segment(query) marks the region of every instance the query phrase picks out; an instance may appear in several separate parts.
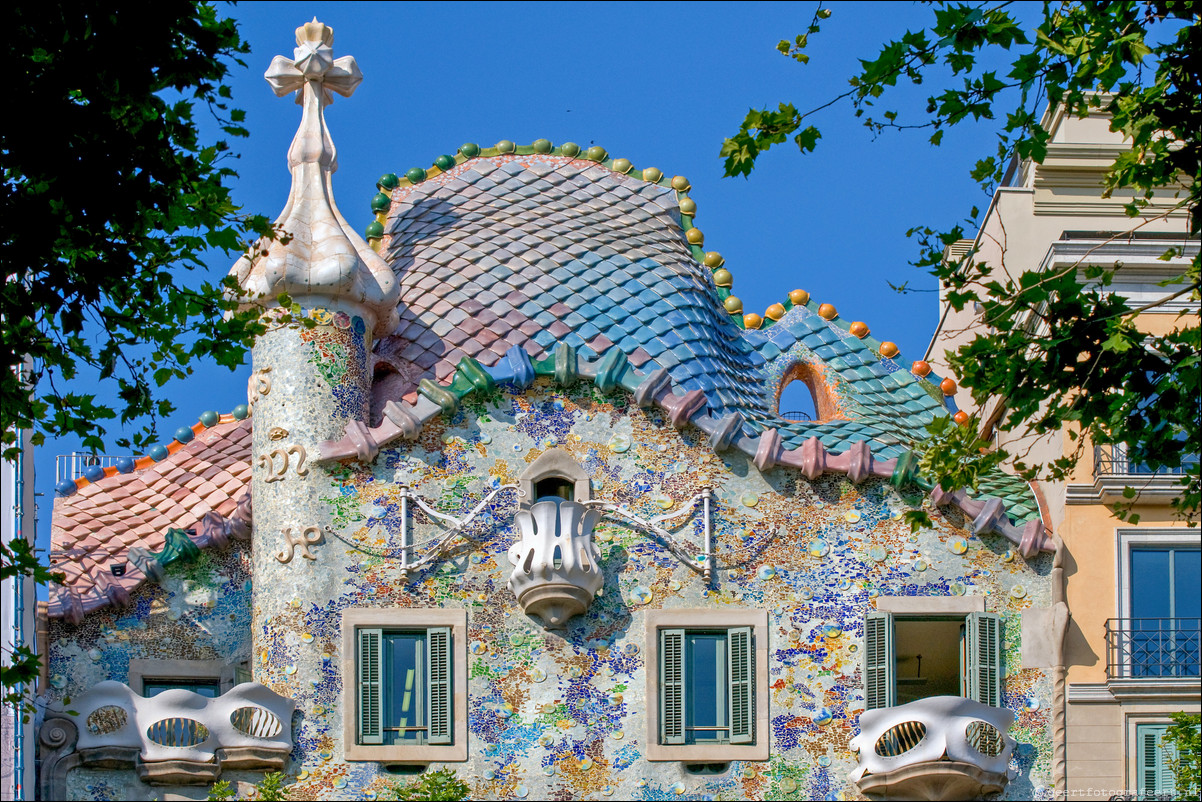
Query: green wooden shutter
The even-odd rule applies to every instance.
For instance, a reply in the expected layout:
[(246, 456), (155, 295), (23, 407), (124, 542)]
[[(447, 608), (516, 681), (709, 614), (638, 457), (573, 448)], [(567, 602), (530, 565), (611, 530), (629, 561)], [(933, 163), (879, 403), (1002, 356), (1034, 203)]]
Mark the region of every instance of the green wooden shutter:
[(383, 744), (382, 653), (382, 629), (358, 629), (358, 686), (359, 744)]
[(452, 726), (452, 694), (451, 627), (432, 627), (427, 630), (427, 743), (432, 744), (451, 744), (453, 731)]
[(730, 729), (730, 743), (753, 743), (755, 710), (754, 701), (754, 652), (752, 642), (752, 629), (748, 627), (729, 628), (727, 636), (728, 710)]
[(864, 664), (865, 702), (866, 710), (896, 706), (895, 680), (894, 627), (891, 613), (874, 611), (866, 613), (865, 622), (865, 650)]
[(1137, 725), (1137, 764), (1138, 768), (1137, 791), (1140, 798), (1157, 794), (1176, 794), (1175, 782), (1168, 759), (1174, 756), (1162, 741), (1168, 725)]
[(660, 739), (662, 744), (682, 744), (686, 743), (685, 722), (685, 633), (683, 629), (666, 629), (660, 631), (659, 668), (660, 724)]
[(1002, 663), (1002, 618), (996, 613), (971, 613), (967, 619), (968, 697), (987, 705), (1001, 707)]

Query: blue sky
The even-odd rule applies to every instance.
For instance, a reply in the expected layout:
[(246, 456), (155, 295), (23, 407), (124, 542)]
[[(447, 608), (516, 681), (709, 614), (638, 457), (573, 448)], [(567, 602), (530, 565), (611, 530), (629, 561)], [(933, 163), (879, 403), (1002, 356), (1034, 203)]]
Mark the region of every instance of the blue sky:
[[(339, 209), (360, 230), (372, 220), (369, 205), (379, 175), (425, 165), (467, 141), (489, 146), (505, 138), (525, 145), (539, 138), (602, 145), (614, 156), (690, 178), (707, 249), (722, 252), (746, 311), (761, 312), (796, 287), (836, 306), (843, 318), (867, 322), (875, 338), (899, 343), (903, 360), (922, 358), (938, 319), (934, 280), (908, 264), (918, 251), (904, 231), (918, 224), (949, 226), (989, 200), (967, 175), (976, 159), (995, 151), (992, 128), (986, 124), (949, 131), (940, 147), (929, 146), (922, 131), (873, 137), (842, 103), (815, 120), (824, 133), (816, 153), (802, 158), (791, 143), (764, 155), (750, 179), (722, 178), (721, 142), (737, 128), (748, 109), (788, 101), (804, 109), (820, 105), (845, 90), (860, 58), (874, 57), (883, 42), (931, 20), (931, 9), (899, 2), (823, 4), (834, 12), (808, 48), (812, 61), (804, 67), (776, 52), (776, 42), (803, 32), (816, 6), (812, 3), (324, 3), (278, 2), (221, 7), (236, 18), (253, 51), (232, 78), (235, 105), (246, 110), (250, 139), (239, 141), (235, 198), (246, 210), (274, 218), (285, 204), (289, 186), (286, 153), (301, 113), (290, 98), (275, 98), (262, 76), (274, 54), (292, 55), (295, 27), (315, 17), (335, 29), (334, 55), (354, 55), (365, 77), (356, 94), (327, 108), (327, 120), (340, 158), (333, 184)], [(158, 426), (164, 437), (208, 409), (226, 412), (245, 400), (246, 373), (202, 366), (194, 376), (163, 388), (178, 410)], [(56, 455), (72, 452), (77, 443), (62, 439), (38, 450), (39, 542), (48, 541)], [(933, 86), (899, 88), (891, 107), (921, 111)], [(210, 279), (224, 276), (235, 258), (218, 255), (210, 262)], [(899, 296), (888, 284), (906, 283), (933, 291)]]

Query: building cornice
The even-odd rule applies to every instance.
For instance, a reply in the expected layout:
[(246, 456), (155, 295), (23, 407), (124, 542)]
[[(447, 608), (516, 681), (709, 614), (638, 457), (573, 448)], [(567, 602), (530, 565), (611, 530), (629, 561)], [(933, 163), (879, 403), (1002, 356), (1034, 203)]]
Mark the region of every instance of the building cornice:
[[(1157, 504), (1167, 504), (1182, 493), (1182, 474), (1106, 474), (1096, 477), (1093, 483), (1067, 483), (1065, 502), (1072, 505), (1097, 504), (1109, 504), (1132, 501)], [(1135, 491), (1134, 497), (1128, 499), (1123, 493), (1129, 487)]]
[(1202, 680), (1198, 677), (1150, 677), (1113, 679), (1103, 683), (1072, 683), (1068, 685), (1068, 702), (1076, 704), (1138, 702), (1197, 702), (1202, 694)]

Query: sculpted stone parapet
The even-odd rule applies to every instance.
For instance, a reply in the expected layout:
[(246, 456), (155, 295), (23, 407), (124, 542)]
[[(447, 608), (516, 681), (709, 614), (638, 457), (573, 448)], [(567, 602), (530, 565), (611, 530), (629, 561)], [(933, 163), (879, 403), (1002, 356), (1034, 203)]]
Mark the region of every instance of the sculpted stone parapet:
[(65, 798), (66, 773), (73, 767), (136, 768), (140, 779), (149, 784), (207, 784), (219, 777), (223, 769), (278, 770), (283, 767), (292, 748), (292, 713), (296, 703), (257, 683), (243, 683), (214, 699), (184, 689), (168, 690), (149, 698), (140, 696), (125, 684), (105, 680), (71, 702), (78, 715), (59, 713), (49, 717), (39, 733), (43, 749), (42, 798)]

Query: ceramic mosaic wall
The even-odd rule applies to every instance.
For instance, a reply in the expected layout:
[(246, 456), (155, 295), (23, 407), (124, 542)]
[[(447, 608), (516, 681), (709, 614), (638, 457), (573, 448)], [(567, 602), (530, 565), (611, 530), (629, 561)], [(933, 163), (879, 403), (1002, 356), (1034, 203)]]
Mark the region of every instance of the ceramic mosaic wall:
[[(467, 607), (469, 616), (469, 763), (453, 764), (480, 798), (836, 798), (855, 793), (846, 778), (857, 764), (847, 745), (863, 705), (860, 671), (864, 615), (878, 595), (985, 595), (988, 609), (1006, 615), (1006, 705), (1016, 711), (1014, 768), (1020, 773), (1006, 791), (1010, 799), (1048, 795), (1050, 679), (1040, 670), (1019, 670), (1019, 611), (1048, 604), (1050, 555), (1025, 564), (1000, 537), (972, 538), (953, 515), (938, 520), (936, 529), (913, 536), (899, 518), (909, 501), (878, 480), (853, 486), (842, 476), (808, 481), (791, 471), (775, 470), (765, 476), (739, 454), (715, 455), (695, 430), (666, 427), (658, 412), (641, 410), (622, 392), (604, 396), (588, 385), (568, 394), (541, 383), (524, 395), (499, 394), (467, 403), (450, 422), (435, 419), (416, 442), (382, 452), (371, 468), (337, 465), (320, 493), (332, 530), (313, 550), (317, 558), (273, 565), (272, 581), (256, 583), (256, 679), (299, 703), (291, 794), (296, 798), (371, 798), (393, 779), (376, 764), (340, 761), (345, 687), (340, 671), (342, 612), (351, 607)], [(645, 519), (678, 507), (708, 485), (716, 490), (715, 526), (720, 568), (713, 588), (648, 535), (607, 516), (596, 530), (606, 584), (588, 612), (554, 634), (524, 614), (506, 586), (517, 499), (510, 490), (498, 494), (469, 533), (479, 544), (459, 538), (446, 558), (402, 584), (399, 578), (399, 487), (405, 485), (442, 512), (461, 517), (491, 490), (515, 482), (524, 468), (551, 446), (568, 450), (590, 476), (594, 497), (616, 501)], [(647, 763), (645, 612), (651, 608), (734, 608), (769, 610), (771, 727), (771, 761), (735, 764), (722, 776), (688, 775), (680, 763)], [(701, 545), (700, 512), (675, 530), (679, 540)], [(430, 541), (446, 530), (416, 514), (414, 542)]]
[(224, 550), (203, 550), (193, 559), (174, 562), (165, 568), (166, 576), (161, 583), (148, 582), (133, 593), (128, 607), (109, 608), (89, 614), (78, 627), (58, 619), (49, 620), (49, 700), (56, 702), (82, 693), (98, 682), (110, 679), (128, 684), (131, 659), (216, 660), (233, 666), (250, 660), (251, 565), (249, 549), (244, 545), (234, 545)]
[[(249, 662), (251, 655), (251, 557), (245, 544), (236, 544), (224, 550), (202, 550), (193, 560), (172, 562), (162, 583), (148, 582), (131, 594), (131, 603), (123, 609), (108, 608), (89, 614), (77, 628), (59, 619), (51, 619), (49, 634), (49, 685), (44, 701), (70, 709), (70, 700), (104, 679), (128, 683), (131, 659), (210, 660), (234, 667)], [(142, 784), (133, 770), (75, 769), (68, 774), (68, 798), (88, 800), (146, 800), (162, 798), (163, 789)], [(251, 782), (259, 779), (250, 773), (238, 773), (229, 779)]]

